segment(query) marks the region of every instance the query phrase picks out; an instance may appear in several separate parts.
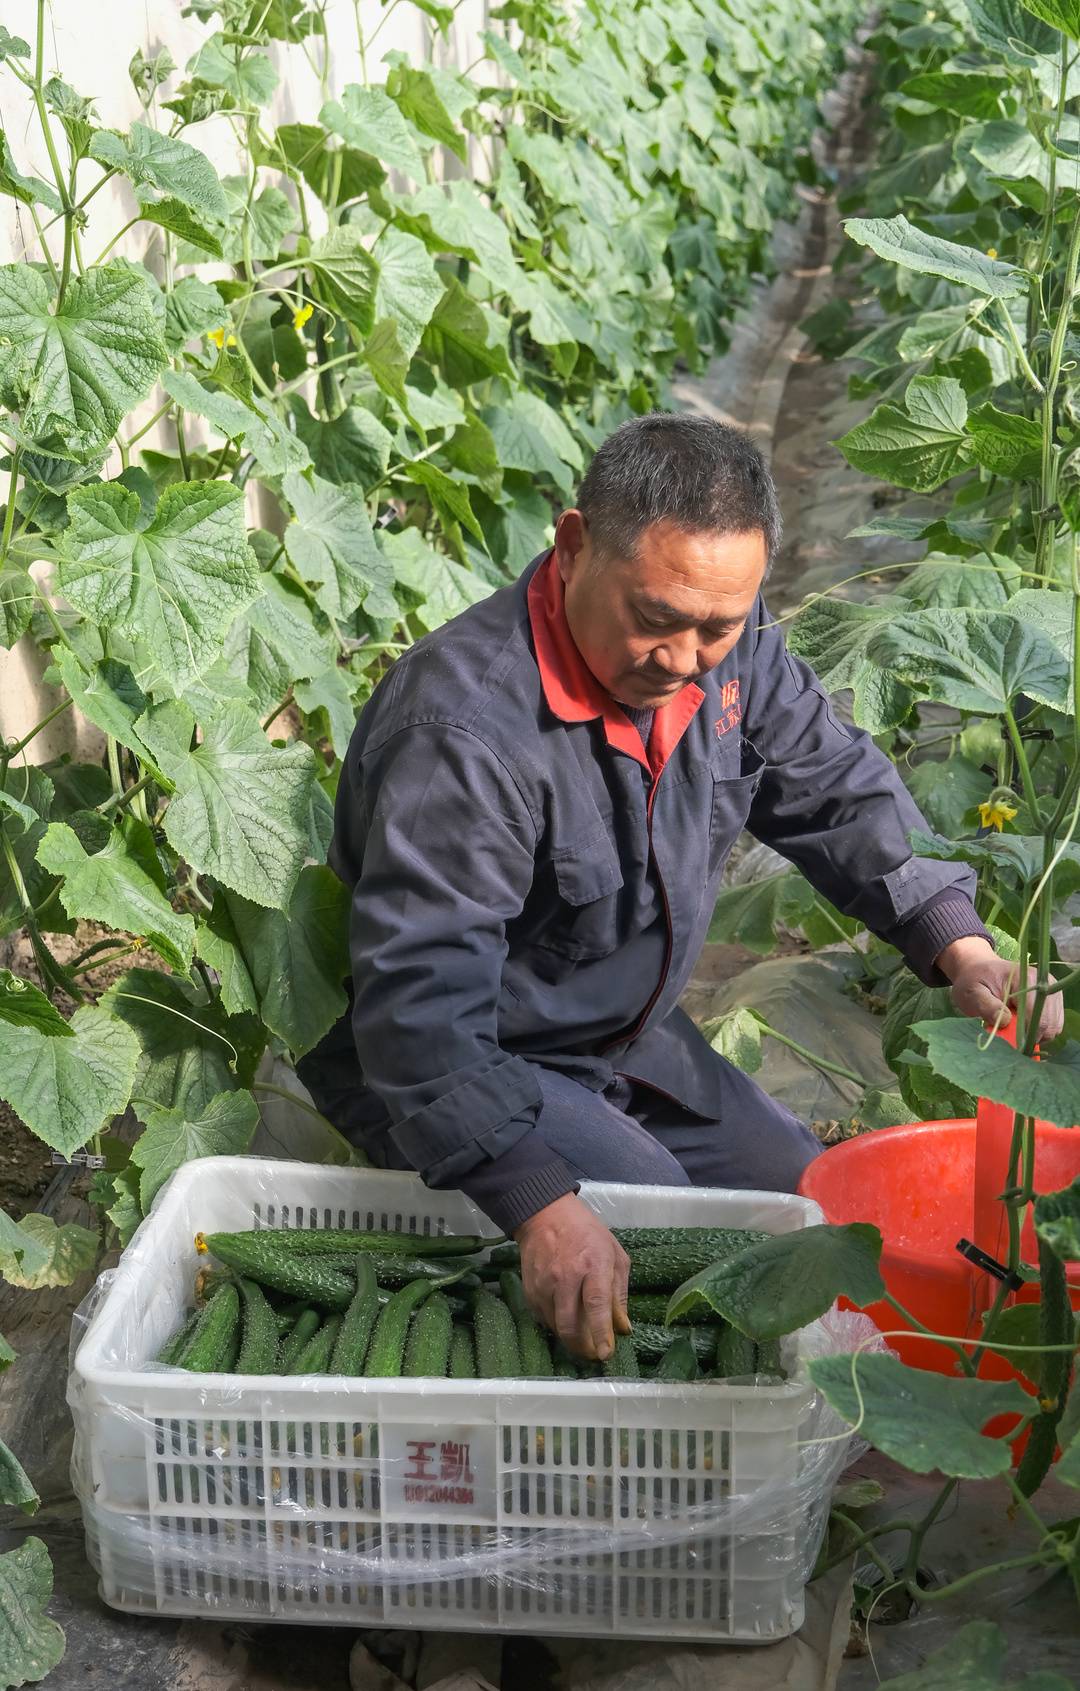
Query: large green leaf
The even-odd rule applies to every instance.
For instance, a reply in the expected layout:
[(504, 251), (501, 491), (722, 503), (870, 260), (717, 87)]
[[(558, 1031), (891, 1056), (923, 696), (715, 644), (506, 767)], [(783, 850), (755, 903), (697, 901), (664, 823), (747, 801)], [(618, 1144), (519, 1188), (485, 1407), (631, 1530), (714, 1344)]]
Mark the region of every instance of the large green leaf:
[(815, 894), (807, 881), (793, 869), (783, 869), (758, 880), (723, 888), (717, 898), (707, 937), (711, 943), (739, 944), (763, 957), (769, 954), (776, 948), (779, 926), (797, 925), (813, 903)]
[(69, 1285), (95, 1266), (100, 1243), (97, 1232), (75, 1223), (56, 1224), (50, 1216), (30, 1212), (21, 1218), (17, 1230), (33, 1249), (22, 1248), (7, 1238), (0, 1239), (0, 1275), (11, 1284), (21, 1288), (36, 1289)]
[(142, 1107), (148, 1102), (200, 1114), (216, 1094), (250, 1084), (265, 1041), (264, 1031), (253, 1016), (229, 1016), (220, 1001), (207, 1004), (204, 992), (185, 979), (137, 967), (126, 972), (106, 993), (101, 1002), (122, 1023), (135, 1042), (138, 1065), (132, 1092), (133, 1100)]
[(291, 474), (284, 478), (283, 489), (295, 516), (284, 532), (286, 551), (293, 566), (306, 581), (317, 584), (316, 601), (332, 617), (347, 618), (359, 605), (371, 616), (397, 619), (398, 609), (392, 593), (392, 575), (376, 545), (362, 490), (352, 485), (338, 486), (319, 477)]
[(382, 550), (391, 563), (396, 580), (417, 596), (419, 601), (412, 612), (425, 629), (433, 630), (489, 595), (493, 588), (468, 569), (428, 546), (417, 529), (411, 527), (394, 534), (385, 533), (379, 537)]
[(320, 109), (319, 120), (323, 126), (363, 153), (369, 154), (388, 166), (399, 169), (417, 181), (423, 181), (425, 174), (423, 156), (404, 117), (398, 107), (381, 88), (349, 84), (344, 89), (340, 101), (329, 101)]
[(192, 482), (166, 488), (149, 523), (134, 492), (115, 483), (83, 488), (69, 496), (70, 523), (62, 538), (61, 586), (73, 605), (90, 618), (143, 644), (178, 689), (194, 678), (218, 656), (232, 618), (256, 595), (258, 567), (245, 535), (242, 490), (226, 482)]
[(467, 486), (449, 475), (428, 460), (404, 462), (401, 473), (403, 477), (426, 493), (434, 511), (447, 531), (453, 534), (458, 524), (466, 528), (479, 540), (483, 541), (483, 532), (473, 511)]
[(297, 397), (293, 403), (293, 417), (297, 433), (308, 447), (316, 475), (336, 484), (354, 483), (365, 490), (384, 476), (389, 464), (393, 437), (384, 425), (368, 410), (358, 405), (349, 406), (331, 421), (315, 419)]
[(1038, 1196), (1034, 1206), (1034, 1218), (1036, 1233), (1061, 1259), (1068, 1261), (1080, 1261), (1080, 1176), (1069, 1186), (1057, 1192)]
[(875, 734), (895, 727), (908, 716), (914, 696), (891, 669), (869, 655), (869, 644), (897, 612), (895, 607), (865, 605), (823, 596), (812, 601), (795, 619), (788, 634), (788, 645), (813, 667), (829, 691), (853, 690), (856, 722)]
[[(40, 1497), (18, 1459), (6, 1444), (0, 1439), (0, 1506), (17, 1508), (26, 1515), (33, 1515), (39, 1506)], [(0, 1570), (2, 1570), (4, 1558), (0, 1558)], [(5, 1611), (4, 1620), (8, 1618)]]
[(65, 1643), (62, 1629), (44, 1613), (53, 1591), (52, 1568), (46, 1546), (39, 1538), (30, 1536), (15, 1549), (0, 1555), (0, 1670), (0, 1685), (14, 1687), (43, 1680), (64, 1657)]
[(134, 854), (119, 829), (111, 829), (105, 847), (90, 855), (71, 826), (60, 821), (49, 824), (37, 850), (38, 860), (54, 874), (64, 877), (59, 896), (69, 915), (101, 923), (121, 931), (145, 937), (163, 959), (179, 971), (189, 968), (194, 944), (195, 925), (193, 916), (177, 913)]
[(262, 106), (271, 97), (278, 83), (277, 71), (269, 58), (263, 53), (238, 48), (235, 42), (227, 42), (224, 33), (218, 32), (210, 37), (187, 65), (187, 69), (196, 82), (223, 89), (242, 105)]
[(881, 1682), (879, 1691), (1073, 1691), (1065, 1677), (1051, 1670), (1039, 1670), (1018, 1680), (1005, 1680), (1007, 1645), (1005, 1636), (996, 1624), (988, 1620), (971, 1620), (940, 1648), (933, 1651), (918, 1668)]
[(97, 130), (91, 143), (90, 153), (97, 161), (127, 175), (135, 186), (140, 200), (152, 198), (155, 192), (174, 198), (211, 223), (224, 223), (228, 210), (218, 173), (206, 155), (177, 136), (167, 134), (136, 121), (126, 138), (109, 130)]
[(298, 171), (323, 203), (333, 208), (362, 196), (385, 180), (385, 171), (374, 158), (353, 148), (338, 146), (318, 124), (293, 123), (279, 126), (275, 132), (275, 144), (260, 155), (262, 161), (275, 166), (281, 163), (281, 154), (294, 171)]
[(423, 242), (405, 231), (391, 226), (379, 239), (376, 249), (378, 272), (374, 301), (375, 319), (392, 319), (398, 325), (398, 338), (404, 354), (410, 358), (419, 344), (422, 333), (443, 293), (443, 283)]
[(247, 1149), (259, 1118), (258, 1106), (250, 1091), (234, 1091), (217, 1093), (197, 1113), (189, 1107), (141, 1106), (139, 1112), (146, 1128), (132, 1147), (131, 1160), (141, 1171), (139, 1194), (142, 1210), (146, 1213), (160, 1188), (174, 1171), (190, 1160), (207, 1156), (240, 1154)]
[(968, 414), (968, 429), (971, 453), (975, 460), (994, 475), (1018, 479), (1037, 476), (1040, 468), (1042, 430), (1038, 423), (1018, 413), (1005, 412), (988, 402)]
[(982, 69), (923, 72), (907, 79), (900, 85), (900, 93), (904, 96), (962, 116), (988, 119), (1000, 114), (1002, 97), (1008, 92), (1008, 83), (999, 76), (992, 76)]
[(959, 754), (940, 761), (928, 759), (903, 772), (912, 796), (933, 827), (945, 835), (960, 835), (968, 825), (966, 820), (978, 804), (987, 799), (992, 787), (992, 779), (977, 764)]
[(213, 330), (226, 328), (230, 321), (229, 312), (217, 288), (191, 275), (179, 279), (166, 296), (166, 315), (165, 338), (171, 351), (179, 351), (190, 340)]
[(245, 403), (221, 389), (208, 389), (189, 372), (169, 370), (162, 375), (162, 387), (183, 409), (206, 419), (216, 430), (229, 439), (243, 442), (253, 456), (260, 471), (268, 477), (306, 468), (310, 462), (310, 454), (304, 442), (284, 425), (271, 409), (262, 407), (255, 400)]
[(33, 583), (27, 571), (13, 564), (6, 563), (0, 567), (0, 646), (9, 650), (28, 628), (35, 600)]
[(126, 1108), (134, 1077), (139, 1048), (130, 1031), (99, 1006), (80, 1006), (61, 1032), (50, 1023), (48, 1028), (10, 1020), (10, 996), (0, 997), (0, 1095), (40, 1139), (67, 1156), (84, 1145), (116, 1114)]
[(71, 648), (59, 646), (54, 650), (54, 662), (64, 685), (83, 714), (105, 733), (111, 735), (139, 755), (146, 755), (134, 727), (135, 721), (145, 710), (149, 701), (136, 681), (128, 665), (113, 659), (105, 659), (95, 665), (90, 672), (83, 668)]
[(762, 1027), (758, 1016), (747, 1007), (739, 1007), (703, 1024), (700, 1031), (717, 1053), (747, 1073), (755, 1073), (762, 1065)]
[(0, 1208), (0, 1275), (7, 1279), (14, 1274), (32, 1279), (47, 1269), (49, 1262), (49, 1253), (46, 1247), (36, 1239), (32, 1231), (26, 1231)]
[[(1044, 843), (1041, 836), (991, 832), (973, 838), (948, 840), (913, 829), (910, 837), (913, 849), (918, 855), (942, 860), (967, 862), (980, 869), (991, 870), (999, 886), (1002, 880), (1019, 890), (1042, 876), (1044, 861)], [(1055, 900), (1063, 899), (1080, 887), (1080, 844), (1063, 846), (1055, 876)]]
[(933, 1069), (955, 1085), (1010, 1108), (1065, 1127), (1080, 1125), (1080, 1045), (1069, 1040), (1062, 1049), (1038, 1061), (1021, 1053), (1004, 1040), (990, 1036), (980, 1023), (967, 1018), (916, 1022), (910, 1031), (925, 1043)]
[(269, 744), (254, 713), (242, 704), (228, 703), (204, 724), (203, 741), (191, 750), (194, 717), (181, 701), (166, 701), (152, 706), (138, 724), (140, 735), (178, 790), (165, 811), (164, 827), (169, 841), (197, 872), (209, 875), (258, 904), (286, 908), (309, 849), (308, 814), (316, 777), (312, 749), (300, 743), (278, 748)]
[(967, 558), (932, 552), (904, 575), (896, 589), (896, 597), (905, 600), (911, 607), (926, 608), (937, 606), (948, 608), (999, 609), (1005, 606), (1022, 578), (1012, 561), (997, 554)]
[(1060, 31), (1075, 41), (1080, 41), (1080, 4), (1075, 0), (1021, 0), (1025, 10), (1041, 21)]
[(220, 971), (224, 1004), (229, 1011), (257, 1008), (266, 1026), (286, 1043), (295, 1058), (310, 1050), (342, 1014), (347, 1004), (343, 983), (348, 973), (349, 891), (329, 868), (311, 865), (303, 870), (286, 913), (262, 909), (231, 893), (218, 892), (212, 912), (199, 931), (199, 952), (208, 964)]
[(999, 714), (1021, 692), (1062, 709), (1068, 696), (1069, 666), (1061, 652), (1035, 627), (1005, 612), (936, 609), (894, 617), (871, 634), (866, 647), (868, 657), (893, 671), (911, 690), (959, 709), (989, 715)]
[(168, 357), (154, 294), (147, 279), (134, 267), (117, 261), (91, 269), (71, 282), (59, 311), (44, 275), (27, 265), (0, 266), (0, 399), (22, 413), (22, 430), (46, 452), (65, 458), (88, 460), (105, 448), (122, 417), (146, 396)]
[[(467, 138), (443, 102), (435, 78), (438, 73), (426, 66), (422, 69), (412, 68), (401, 54), (397, 59), (388, 79), (387, 90), (414, 129), (424, 136), (426, 147), (438, 143), (448, 147), (464, 165), (467, 161)], [(453, 89), (453, 82), (444, 71), (442, 88), (448, 92)], [(475, 97), (465, 93), (466, 106), (475, 103)]]
[(931, 492), (965, 467), (967, 404), (963, 389), (955, 377), (931, 376), (913, 378), (904, 395), (906, 411), (891, 402), (877, 406), (870, 417), (835, 442), (853, 467), (914, 491)]
[(444, 185), (429, 184), (411, 196), (399, 196), (393, 202), (394, 211), (404, 227), (419, 235), (435, 251), (454, 251), (474, 261), (496, 289), (516, 297), (519, 290), (528, 286), (515, 258), (507, 226), (469, 182), (458, 179)]
[(1059, 43), (1053, 31), (1035, 19), (1031, 10), (1025, 7), (1024, 0), (966, 0), (972, 27), (979, 41), (990, 48), (997, 57), (1007, 64), (1030, 65), (1033, 58), (1045, 58), (1058, 53)]
[[(230, 209), (230, 223), (221, 240), (222, 257), (234, 264), (246, 263), (249, 259), (270, 261), (277, 258), (286, 239), (296, 229), (297, 217), (293, 203), (281, 189), (269, 185), (253, 198), (249, 196), (249, 186), (246, 176), (224, 177), (222, 183)], [(198, 254), (183, 254), (188, 261), (198, 262)]]
[(15, 166), (5, 134), (0, 129), (0, 193), (14, 198), (27, 205), (42, 204), (59, 215), (62, 211), (61, 201), (54, 188), (37, 176), (23, 174)]
[(772, 1339), (790, 1333), (821, 1316), (843, 1294), (862, 1307), (883, 1297), (884, 1287), (878, 1265), (883, 1243), (878, 1229), (864, 1222), (844, 1226), (818, 1225), (777, 1235), (716, 1263), (689, 1279), (672, 1295), (667, 1312), (668, 1321), (699, 1312), (702, 1306), (712, 1309), (740, 1331), (757, 1340)]
[(259, 597), (234, 621), (226, 642), (225, 662), (243, 677), (250, 698), (261, 715), (266, 714), (284, 699), (293, 683), (322, 674), (332, 656), (325, 637), (316, 629), (308, 603), (296, 589), (273, 574), (263, 574)]
[(328, 303), (341, 313), (362, 335), (373, 327), (376, 316), (375, 304), (378, 267), (359, 229), (348, 224), (332, 229), (312, 244), (306, 262), (318, 279)]
[(915, 1473), (939, 1472), (959, 1478), (988, 1478), (1007, 1472), (1011, 1465), (1011, 1447), (1006, 1439), (984, 1437), (981, 1429), (996, 1415), (1028, 1413), (1032, 1400), (1015, 1381), (1000, 1383), (970, 1378), (955, 1378), (907, 1367), (892, 1355), (864, 1353), (813, 1358), (808, 1365), (812, 1380), (831, 1405), (878, 1449)]
[(1027, 284), (1023, 274), (1009, 264), (990, 258), (976, 249), (954, 243), (919, 230), (902, 215), (890, 218), (848, 219), (844, 225), (846, 234), (882, 257), (905, 268), (950, 280), (988, 297), (1004, 300), (1024, 293)]
[(456, 279), (451, 279), (423, 334), (421, 345), (425, 353), (441, 370), (447, 382), (456, 387), (466, 387), (491, 375), (513, 375), (504, 347), (490, 339), (491, 319), (477, 302), (468, 295)]
[(324, 712), (331, 744), (337, 757), (345, 758), (356, 722), (356, 705), (354, 701), (355, 681), (350, 679), (349, 672), (333, 664), (309, 680), (298, 680), (294, 687), (294, 697), (297, 705), (309, 720)]
[(582, 466), (581, 450), (559, 415), (537, 395), (522, 389), (514, 393), (509, 401), (483, 409), (481, 417), (491, 431), (500, 460), (505, 467), (548, 476), (564, 496), (570, 496), (573, 486), (573, 472)]

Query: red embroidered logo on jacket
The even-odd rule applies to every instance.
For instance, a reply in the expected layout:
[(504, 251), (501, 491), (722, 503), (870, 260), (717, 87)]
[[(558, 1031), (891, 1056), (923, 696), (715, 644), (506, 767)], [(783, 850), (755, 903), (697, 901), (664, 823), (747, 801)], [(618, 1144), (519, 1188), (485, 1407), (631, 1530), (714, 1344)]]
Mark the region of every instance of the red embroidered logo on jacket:
[(721, 691), (721, 704), (725, 707), (722, 714), (715, 722), (715, 727), (718, 738), (741, 722), (741, 708), (739, 703), (740, 681), (736, 679), (723, 684)]

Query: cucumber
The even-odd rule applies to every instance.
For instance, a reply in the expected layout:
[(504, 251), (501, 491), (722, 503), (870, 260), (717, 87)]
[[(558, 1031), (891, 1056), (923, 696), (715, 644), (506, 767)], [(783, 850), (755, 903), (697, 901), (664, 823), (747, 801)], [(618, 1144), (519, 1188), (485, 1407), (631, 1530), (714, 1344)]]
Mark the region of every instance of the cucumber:
[(471, 1328), (455, 1322), (451, 1336), (448, 1369), (450, 1378), (475, 1378), (477, 1374), (476, 1354)]
[(511, 1242), (498, 1246), (491, 1250), (485, 1266), (496, 1271), (508, 1268), (520, 1270), (520, 1247), (515, 1243)]
[(607, 1378), (639, 1379), (640, 1375), (637, 1353), (634, 1348), (633, 1335), (620, 1335), (616, 1337), (613, 1355), (601, 1363), (603, 1375)]
[(754, 1372), (760, 1374), (774, 1374), (786, 1378), (786, 1372), (782, 1366), (779, 1339), (755, 1342)]
[(559, 1339), (555, 1339), (552, 1346), (554, 1374), (556, 1378), (578, 1378), (579, 1372), (579, 1362), (566, 1348)]
[(234, 1371), (239, 1374), (262, 1374), (275, 1371), (278, 1357), (278, 1336), (276, 1318), (260, 1286), (251, 1280), (242, 1277), (239, 1282), (239, 1290), (242, 1303), (242, 1339)]
[(720, 1378), (752, 1374), (756, 1372), (756, 1349), (755, 1342), (730, 1325), (726, 1325), (720, 1329), (716, 1353), (711, 1372), (711, 1377)]
[(298, 1317), (292, 1329), (280, 1346), (277, 1371), (286, 1374), (292, 1371), (292, 1364), (319, 1328), (322, 1317), (319, 1311), (309, 1308)]
[(636, 1355), (643, 1361), (652, 1361), (663, 1358), (675, 1337), (685, 1334), (689, 1339), (696, 1355), (701, 1362), (711, 1364), (716, 1357), (720, 1329), (715, 1326), (694, 1326), (682, 1329), (680, 1334), (662, 1325), (640, 1322), (635, 1324), (630, 1338)]
[(523, 1377), (549, 1378), (555, 1376), (549, 1343), (544, 1331), (536, 1321), (526, 1300), (520, 1275), (511, 1268), (500, 1271), (499, 1282), (502, 1297), (514, 1318), (521, 1357)]
[(327, 1266), (316, 1256), (294, 1256), (280, 1250), (259, 1231), (243, 1233), (196, 1234), (196, 1248), (201, 1253), (210, 1252), (229, 1267), (264, 1286), (269, 1286), (329, 1309), (344, 1312), (348, 1307), (355, 1290), (355, 1282), (345, 1274)]
[(692, 1382), (699, 1379), (700, 1373), (697, 1356), (690, 1338), (685, 1334), (677, 1336), (669, 1345), (656, 1368), (654, 1378), (659, 1381), (668, 1382)]
[(379, 1314), (369, 1348), (363, 1371), (365, 1377), (396, 1377), (400, 1376), (409, 1324), (414, 1310), (434, 1289), (427, 1278), (418, 1278), (396, 1292)]
[(195, 1327), (203, 1311), (196, 1309), (189, 1314), (184, 1322), (166, 1341), (154, 1360), (160, 1363), (175, 1365), (177, 1358), (192, 1335)]
[(481, 1290), (475, 1296), (473, 1310), (473, 1329), (476, 1348), (478, 1375), (482, 1378), (519, 1378), (522, 1371), (522, 1361), (514, 1317), (505, 1303), (488, 1291)]
[(480, 1236), (425, 1235), (391, 1231), (363, 1231), (346, 1229), (268, 1228), (213, 1235), (217, 1240), (246, 1241), (254, 1235), (278, 1253), (299, 1256), (331, 1254), (351, 1256), (369, 1252), (418, 1258), (453, 1257), (476, 1253), (489, 1242)]
[(308, 1341), (295, 1358), (288, 1372), (292, 1375), (315, 1374), (325, 1374), (329, 1372), (332, 1353), (343, 1319), (339, 1313), (328, 1316), (319, 1329)]
[(614, 1237), (631, 1256), (644, 1249), (688, 1250), (694, 1253), (708, 1252), (707, 1262), (720, 1260), (768, 1238), (769, 1234), (757, 1229), (712, 1228), (708, 1227), (616, 1227), (611, 1228)]
[(413, 1318), (405, 1349), (402, 1371), (403, 1376), (441, 1378), (446, 1376), (448, 1366), (453, 1324), (449, 1302), (440, 1292), (434, 1291), (427, 1297)]
[(274, 1314), (275, 1327), (279, 1340), (284, 1339), (292, 1330), (298, 1317), (291, 1312), (278, 1310)]
[[(667, 1325), (667, 1311), (670, 1301), (670, 1294), (663, 1292), (640, 1292), (629, 1295), (627, 1306), (627, 1311), (633, 1324), (639, 1321), (662, 1325)], [(678, 1317), (670, 1326), (684, 1326), (694, 1324), (696, 1318), (690, 1314)]]
[(379, 1294), (374, 1266), (370, 1260), (359, 1255), (356, 1259), (356, 1290), (345, 1316), (335, 1344), (329, 1373), (346, 1375), (360, 1375), (379, 1310)]
[(726, 1256), (732, 1256), (757, 1241), (746, 1236), (728, 1232), (727, 1239), (741, 1239), (738, 1245), (729, 1244), (726, 1252), (720, 1245), (721, 1230), (708, 1230), (709, 1243), (700, 1245), (643, 1247), (630, 1252), (629, 1292), (676, 1290), (689, 1278)]
[[(1038, 1361), (1040, 1413), (1031, 1422), (1027, 1442), (1016, 1471), (1016, 1484), (1024, 1497), (1031, 1497), (1044, 1480), (1052, 1464), (1057, 1441), (1057, 1429), (1067, 1401), (1072, 1359), (1068, 1351), (1047, 1350), (1041, 1354)], [(1064, 1262), (1040, 1236), (1038, 1248), (1041, 1289), (1038, 1335), (1042, 1345), (1066, 1345), (1074, 1339), (1074, 1321)]]
[(177, 1356), (176, 1365), (194, 1372), (226, 1372), (235, 1359), (240, 1323), (240, 1303), (238, 1290), (233, 1283), (218, 1288), (202, 1311), (186, 1344)]

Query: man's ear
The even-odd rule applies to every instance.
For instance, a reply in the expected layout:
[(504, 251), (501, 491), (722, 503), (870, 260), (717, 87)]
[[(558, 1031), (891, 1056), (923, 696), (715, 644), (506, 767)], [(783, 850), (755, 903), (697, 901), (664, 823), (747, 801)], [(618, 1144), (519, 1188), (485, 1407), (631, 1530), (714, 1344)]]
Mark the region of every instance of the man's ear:
[(570, 508), (561, 512), (556, 522), (554, 548), (557, 566), (565, 584), (588, 567), (592, 554), (592, 546), (587, 521), (583, 513), (578, 508)]

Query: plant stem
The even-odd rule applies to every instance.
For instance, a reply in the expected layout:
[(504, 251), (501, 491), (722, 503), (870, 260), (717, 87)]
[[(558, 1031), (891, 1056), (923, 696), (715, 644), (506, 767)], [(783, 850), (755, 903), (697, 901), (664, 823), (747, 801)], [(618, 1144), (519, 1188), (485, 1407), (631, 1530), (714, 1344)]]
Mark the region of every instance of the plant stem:
[(1027, 1568), (1046, 1566), (1061, 1559), (1057, 1551), (1037, 1551), (1026, 1555), (1001, 1561), (976, 1569), (941, 1587), (927, 1589), (909, 1584), (909, 1589), (918, 1602), (940, 1602), (992, 1575)]
[(914, 1315), (886, 1290), (884, 1299), (902, 1318), (913, 1330), (951, 1349), (960, 1361), (964, 1371), (969, 1376), (974, 1375), (975, 1369), (963, 1345), (956, 1340), (942, 1336), (926, 1325)]
[(1025, 800), (1032, 814), (1033, 822), (1037, 825), (1039, 821), (1038, 799), (1024, 745), (1014, 713), (1010, 705), (1006, 705), (1004, 712), (1005, 723), (1014, 754), (1024, 792)]
[(58, 312), (62, 307), (70, 275), (72, 252), (73, 209), (67, 177), (60, 163), (44, 98), (44, 44), (45, 0), (37, 0), (37, 13), (35, 67), (32, 85), (33, 98), (61, 203), (64, 222), (64, 239), (62, 263), (59, 276), (56, 306)]
[(21, 448), (16, 447), (11, 454), (11, 467), (2, 536), (0, 540), (0, 568), (2, 568), (8, 555), (15, 518), (17, 484), (20, 472)]
[(812, 1063), (815, 1067), (848, 1080), (860, 1086), (864, 1091), (868, 1089), (869, 1083), (855, 1072), (821, 1057), (774, 1027), (754, 1011), (755, 1017), (764, 1035), (772, 1037)]
[(254, 1080), (250, 1083), (252, 1090), (267, 1092), (281, 1097), (328, 1126), (332, 1126), (324, 1115), (313, 1106), (294, 1092), (286, 1088), (264, 1081)]
[(96, 807), (97, 811), (102, 814), (107, 814), (110, 810), (124, 807), (149, 786), (156, 778), (152, 773), (145, 773), (130, 787), (119, 792), (114, 792), (111, 796)]
[(77, 968), (73, 965), (68, 965), (74, 973), (82, 973), (88, 970), (100, 967), (143, 949), (142, 943), (128, 945), (110, 952), (106, 955), (93, 959)]

